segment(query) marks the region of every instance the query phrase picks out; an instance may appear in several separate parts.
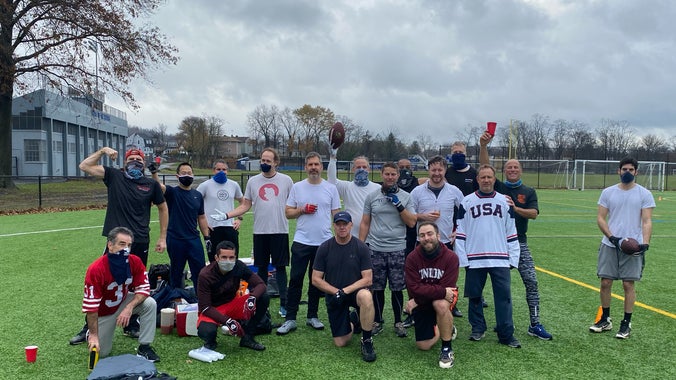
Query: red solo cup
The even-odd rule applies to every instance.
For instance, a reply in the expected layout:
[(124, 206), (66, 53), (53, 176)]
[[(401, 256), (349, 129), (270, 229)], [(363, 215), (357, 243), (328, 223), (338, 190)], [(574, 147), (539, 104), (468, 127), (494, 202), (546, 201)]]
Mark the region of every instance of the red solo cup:
[(492, 136), (496, 135), (495, 134), (497, 123), (495, 122), (487, 122), (487, 127), (486, 132), (487, 132)]
[(32, 363), (36, 361), (37, 355), (38, 346), (32, 345), (30, 346), (26, 346), (25, 348), (26, 360), (27, 362)]

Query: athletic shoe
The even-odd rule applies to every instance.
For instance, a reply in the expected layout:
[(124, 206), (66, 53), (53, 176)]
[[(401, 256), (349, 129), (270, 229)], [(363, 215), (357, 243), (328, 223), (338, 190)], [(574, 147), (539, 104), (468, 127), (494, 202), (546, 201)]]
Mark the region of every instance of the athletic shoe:
[(482, 296), (481, 302), (482, 300), (482, 307), (484, 308), (488, 308), (489, 306), (485, 299)]
[(311, 326), (313, 329), (318, 330), (323, 330), (325, 327), (323, 323), (317, 318), (315, 317), (316, 318), (311, 318), (307, 319), (306, 324), (307, 326)]
[(376, 360), (376, 355), (373, 344), (373, 339), (371, 338), (364, 340), (362, 337), (361, 342), (361, 347), (362, 359), (367, 362), (372, 362)]
[(629, 338), (631, 331), (631, 323), (624, 320), (621, 323), (620, 328), (618, 332), (615, 337), (619, 339), (625, 339)]
[(382, 324), (378, 322), (374, 322), (373, 324), (372, 333), (373, 336), (377, 335), (384, 330)]
[(454, 323), (452, 331), (452, 335), (451, 340), (455, 340), (457, 337), (458, 332), (456, 327)]
[(610, 317), (607, 317), (605, 320), (603, 319), (588, 328), (591, 332), (600, 333), (604, 331), (608, 331), (612, 329), (612, 322)]
[(442, 348), (439, 357), (439, 367), (441, 368), (445, 368), (445, 369), (453, 367), (454, 363), (454, 351), (449, 348)]
[(508, 339), (499, 341), (500, 344), (506, 345), (512, 348), (521, 348), (521, 345), (519, 341), (513, 336)]
[(463, 313), (455, 306), (454, 307), (452, 310), (452, 314), (454, 317), (461, 318), (463, 317)]
[(297, 325), (295, 320), (287, 320), (277, 329), (276, 334), (279, 335), (285, 335), (292, 331), (294, 331), (297, 329)]
[(123, 334), (128, 337), (135, 339), (138, 339), (140, 336), (140, 331), (136, 329), (129, 329), (127, 330), (123, 330)]
[(86, 342), (87, 341), (88, 333), (88, 328), (86, 324), (85, 324), (83, 328), (74, 336), (69, 340), (69, 344), (72, 345), (78, 345)]
[(353, 334), (358, 334), (362, 332), (362, 329), (359, 316), (356, 310), (352, 310), (349, 315), (350, 320), (353, 326)]
[(528, 330), (528, 335), (539, 338), (543, 340), (552, 340), (553, 336), (545, 330), (546, 329), (542, 326), (543, 325), (539, 323), (534, 326), (530, 326)]
[(151, 362), (159, 362), (160, 360), (159, 356), (158, 356), (150, 346), (150, 345), (145, 344), (147, 345), (140, 345), (137, 349), (137, 356), (145, 359)]
[(285, 318), (287, 313), (286, 309), (284, 308), (286, 307), (280, 306), (279, 313), (279, 315), (283, 318)]
[(253, 336), (246, 334), (240, 340), (239, 346), (249, 348), (257, 351), (261, 351), (265, 350), (265, 346), (262, 344), (256, 341)]
[(472, 341), (479, 341), (485, 337), (485, 332), (472, 332), (469, 337), (469, 340)]
[(403, 325), (405, 328), (409, 328), (415, 325), (415, 321), (412, 316), (413, 315), (408, 315), (406, 319), (403, 321)]
[(401, 322), (397, 322), (396, 324), (395, 322), (394, 328), (395, 332), (398, 337), (407, 337), (407, 331), (403, 325), (403, 323)]

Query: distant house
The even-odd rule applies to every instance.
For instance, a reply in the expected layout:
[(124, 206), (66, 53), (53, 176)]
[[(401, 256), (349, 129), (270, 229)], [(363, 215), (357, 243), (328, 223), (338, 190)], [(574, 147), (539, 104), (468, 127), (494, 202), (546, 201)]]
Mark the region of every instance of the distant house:
[(249, 144), (249, 137), (231, 136), (223, 136), (220, 141), (218, 146), (218, 150), (217, 154), (222, 157), (231, 158), (237, 158), (252, 154), (253, 148), (251, 144)]
[(154, 145), (152, 139), (146, 138), (136, 133), (135, 133), (127, 137), (126, 142), (125, 151), (133, 147), (134, 147), (143, 151), (145, 155), (146, 159), (151, 160), (154, 155), (154, 151), (153, 147)]
[[(84, 176), (83, 172), (79, 170), (78, 165), (85, 158), (102, 147), (108, 146), (119, 151), (124, 151), (128, 130), (128, 126), (125, 113), (107, 105), (101, 99), (70, 89), (66, 97), (45, 89), (41, 89), (31, 93), (16, 97), (12, 100), (12, 173), (18, 176)], [(122, 165), (123, 153), (114, 163), (107, 157), (100, 161), (105, 165)]]

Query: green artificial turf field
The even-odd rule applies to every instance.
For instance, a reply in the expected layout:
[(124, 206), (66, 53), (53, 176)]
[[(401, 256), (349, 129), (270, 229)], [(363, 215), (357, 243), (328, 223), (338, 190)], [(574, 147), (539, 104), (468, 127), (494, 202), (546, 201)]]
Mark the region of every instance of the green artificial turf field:
[[(443, 376), (466, 378), (557, 378), (676, 378), (675, 359), (676, 304), (671, 270), (676, 267), (676, 258), (671, 249), (676, 243), (676, 195), (672, 193), (655, 193), (657, 205), (653, 218), (653, 234), (643, 280), (637, 286), (637, 305), (634, 312), (632, 336), (626, 340), (614, 339), (622, 314), (622, 301), (614, 297), (611, 312), (615, 325), (612, 333), (593, 334), (588, 331), (599, 305), (596, 254), (601, 235), (596, 225), (596, 204), (600, 191), (539, 190), (540, 216), (529, 224), (529, 242), (537, 267), (540, 286), (542, 323), (555, 336), (553, 341), (543, 341), (527, 336), (528, 314), (523, 285), (516, 271), (512, 271), (515, 335), (522, 343), (522, 349), (512, 349), (498, 344), (493, 332), (480, 342), (468, 342), (470, 329), (466, 318), (455, 319), (460, 333), (453, 345), (457, 362), (452, 369), (438, 369), (438, 347), (428, 352), (418, 351), (414, 345), (413, 330), (409, 330), (409, 338), (397, 338), (393, 331), (391, 309), (385, 310), (386, 330), (375, 338), (378, 361), (368, 364), (361, 360), (357, 338), (346, 348), (335, 348), (332, 343), (324, 305), (320, 305), (320, 317), (328, 326), (324, 331), (311, 331), (300, 318), (298, 330), (286, 336), (264, 335), (257, 339), (268, 347), (262, 353), (240, 348), (236, 338), (219, 335), (219, 350), (227, 355), (225, 360), (214, 363), (204, 363), (187, 358), (188, 350), (202, 346), (199, 338), (157, 335), (153, 346), (161, 357), (157, 369), (182, 379), (233, 378), (267, 379), (436, 378)], [(82, 379), (88, 375), (86, 345), (68, 346), (68, 339), (82, 327), (81, 300), (85, 269), (103, 250), (105, 239), (100, 235), (105, 210), (88, 210), (58, 213), (0, 216), (1, 296), (4, 306), (1, 313), (0, 352), (4, 365), (0, 366), (0, 379)], [(113, 355), (133, 352), (138, 343), (118, 331), (113, 346)], [(251, 249), (251, 214), (245, 217), (240, 237), (243, 257), (249, 257)], [(37, 363), (25, 363), (23, 347), (32, 344), (39, 345)], [(150, 263), (168, 262), (167, 255), (150, 252)], [(277, 299), (273, 299), (271, 306), (274, 321), (280, 322)], [(485, 309), (489, 327), (494, 321), (494, 308)], [(153, 237), (157, 236), (158, 224), (154, 213), (152, 227)], [(621, 284), (616, 282), (612, 293), (622, 296)], [(466, 313), (467, 301), (461, 298), (458, 306)], [(492, 296), (487, 285), (486, 299), (492, 305)], [(464, 278), (462, 270), (459, 285), (462, 291)], [(298, 316), (305, 316), (302, 305)]]

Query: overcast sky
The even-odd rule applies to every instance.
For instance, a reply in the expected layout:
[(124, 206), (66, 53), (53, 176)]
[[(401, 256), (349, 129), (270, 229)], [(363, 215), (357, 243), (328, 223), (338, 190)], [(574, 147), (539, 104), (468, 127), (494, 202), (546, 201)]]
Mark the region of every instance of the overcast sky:
[(169, 0), (152, 19), (180, 50), (180, 64), (152, 74), (153, 84), (136, 82), (133, 89), (141, 110), (134, 113), (110, 96), (113, 105), (127, 111), (129, 124), (151, 129), (165, 123), (172, 133), (186, 116), (217, 116), (226, 121), (224, 133), (246, 135), (246, 115), (260, 104), (297, 108), (305, 104), (330, 108), (335, 114), (347, 116), (375, 134), (395, 131), (407, 142), (424, 133), (445, 142), (456, 139), (468, 126), (484, 126), (486, 121), (498, 121), (498, 128), (508, 125), (511, 119), (529, 120), (537, 113), (556, 119), (583, 121), (594, 128), (601, 119), (626, 120), (637, 134), (656, 133), (670, 139), (676, 132), (676, 0), (634, 0), (565, 1), (561, 0), (329, 0), (254, 0)]

